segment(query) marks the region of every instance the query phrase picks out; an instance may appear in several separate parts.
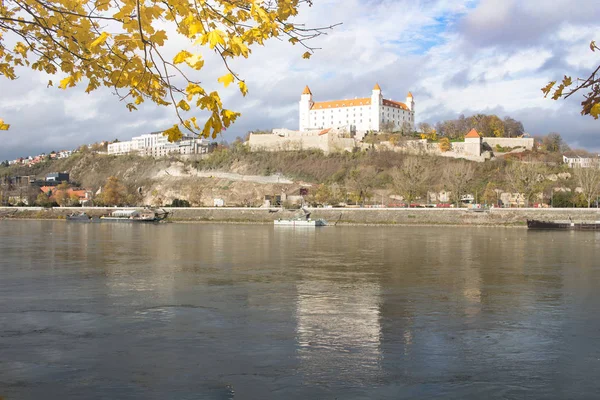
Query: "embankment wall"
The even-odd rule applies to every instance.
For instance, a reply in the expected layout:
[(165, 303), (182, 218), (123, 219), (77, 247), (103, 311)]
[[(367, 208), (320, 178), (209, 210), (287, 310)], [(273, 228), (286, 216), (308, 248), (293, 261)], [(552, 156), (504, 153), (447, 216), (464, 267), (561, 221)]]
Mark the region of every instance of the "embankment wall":
[[(411, 209), (389, 208), (311, 208), (312, 218), (324, 218), (331, 224), (374, 224), (397, 225), (454, 225), (477, 226), (525, 226), (526, 219), (555, 220), (567, 220), (571, 218), (576, 221), (584, 220), (591, 221), (600, 220), (600, 210), (596, 209), (557, 208), (547, 209), (524, 208), (520, 209), (493, 209), (488, 211), (478, 212), (462, 209), (425, 209), (417, 208)], [(284, 210), (272, 208), (163, 208), (171, 213), (171, 221), (184, 221), (244, 223), (269, 223), (278, 218), (291, 218), (298, 215), (298, 210)], [(115, 210), (115, 208), (64, 208), (44, 209), (36, 207), (0, 207), (0, 219), (63, 219), (71, 213), (84, 211), (90, 215), (104, 215)]]

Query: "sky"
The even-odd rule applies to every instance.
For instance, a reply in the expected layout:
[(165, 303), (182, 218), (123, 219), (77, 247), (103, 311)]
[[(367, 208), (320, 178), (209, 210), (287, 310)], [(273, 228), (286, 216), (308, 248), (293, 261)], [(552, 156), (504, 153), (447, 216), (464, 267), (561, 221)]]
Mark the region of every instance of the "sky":
[[(373, 86), (379, 82), (385, 98), (404, 101), (409, 90), (413, 93), (416, 106), (416, 122), (436, 122), (479, 113), (494, 113), (501, 117), (510, 116), (523, 122), (526, 132), (534, 136), (557, 132), (573, 147), (600, 152), (600, 121), (580, 114), (582, 94), (560, 101), (545, 99), (540, 89), (552, 80), (560, 79), (564, 74), (586, 78), (600, 62), (600, 53), (590, 52), (589, 43), (594, 39), (600, 41), (600, 7), (595, 0), (314, 0), (312, 7), (303, 6), (295, 22), (311, 27), (341, 24), (310, 43), (319, 48), (310, 60), (302, 59), (303, 49), (275, 39), (270, 40), (265, 47), (253, 47), (249, 58), (234, 61), (233, 67), (246, 81), (250, 93), (244, 98), (233, 85), (225, 89), (216, 79), (227, 71), (209, 49), (201, 49), (207, 64), (198, 76), (207, 89), (220, 91), (225, 107), (242, 113), (242, 117), (216, 140), (232, 140), (254, 129), (298, 128), (298, 102), (305, 85), (310, 86), (315, 101), (321, 101), (370, 96)], [(168, 128), (176, 122), (174, 110), (145, 103), (132, 113), (106, 88), (85, 95), (85, 85), (63, 91), (55, 87), (46, 87), (48, 75), (23, 69), (18, 71), (19, 79), (11, 81), (0, 76), (0, 117), (12, 125), (10, 131), (0, 131), (0, 160), (77, 147), (82, 144), (105, 140), (128, 140), (133, 136)], [(181, 40), (169, 40), (167, 51), (174, 54), (183, 47)]]

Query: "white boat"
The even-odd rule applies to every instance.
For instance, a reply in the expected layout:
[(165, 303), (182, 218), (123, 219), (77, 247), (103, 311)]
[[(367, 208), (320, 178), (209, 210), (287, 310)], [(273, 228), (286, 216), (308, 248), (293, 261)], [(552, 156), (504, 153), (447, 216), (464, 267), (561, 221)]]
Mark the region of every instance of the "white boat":
[(300, 208), (299, 213), (304, 216), (297, 216), (296, 218), (288, 219), (278, 219), (274, 221), (274, 225), (279, 226), (287, 226), (310, 227), (325, 226), (327, 225), (326, 221), (322, 219), (318, 219), (314, 220), (310, 218), (311, 213), (304, 207)]
[(298, 219), (279, 219), (274, 221), (274, 225), (279, 226), (288, 226), (309, 227), (326, 226), (327, 224), (325, 220), (321, 219), (317, 219), (317, 220), (297, 218)]

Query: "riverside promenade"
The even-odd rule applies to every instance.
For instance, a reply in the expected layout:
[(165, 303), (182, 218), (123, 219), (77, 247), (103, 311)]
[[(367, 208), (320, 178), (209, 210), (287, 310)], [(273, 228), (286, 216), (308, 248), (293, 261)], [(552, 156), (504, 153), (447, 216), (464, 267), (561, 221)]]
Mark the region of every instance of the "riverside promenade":
[[(566, 220), (570, 218), (576, 221), (593, 221), (600, 220), (600, 208), (495, 208), (476, 211), (464, 208), (308, 208), (312, 218), (323, 218), (331, 224), (346, 225), (352, 224), (365, 225), (453, 225), (476, 226), (526, 226), (526, 219), (551, 220)], [(177, 222), (269, 223), (278, 218), (291, 218), (299, 214), (298, 210), (287, 210), (279, 208), (225, 207), (201, 207), (179, 208), (161, 207), (171, 213), (169, 220)], [(83, 212), (97, 216), (105, 215), (121, 208), (111, 207), (60, 207), (47, 209), (39, 207), (0, 207), (0, 219), (64, 219), (69, 214)]]

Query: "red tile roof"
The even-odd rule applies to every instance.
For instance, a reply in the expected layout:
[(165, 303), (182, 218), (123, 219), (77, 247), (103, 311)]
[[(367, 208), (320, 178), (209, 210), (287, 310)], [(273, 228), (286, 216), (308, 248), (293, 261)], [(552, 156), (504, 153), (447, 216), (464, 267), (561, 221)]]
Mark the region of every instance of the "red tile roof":
[(396, 108), (398, 108), (409, 111), (409, 108), (403, 103), (391, 100), (385, 99), (383, 99), (383, 105), (386, 106)]
[(475, 129), (473, 129), (464, 137), (467, 138), (481, 138), (481, 137)]
[(359, 99), (345, 100), (337, 100), (321, 102), (315, 102), (312, 107), (313, 110), (318, 109), (336, 108), (343, 107), (353, 107), (371, 105), (371, 98), (357, 98)]

